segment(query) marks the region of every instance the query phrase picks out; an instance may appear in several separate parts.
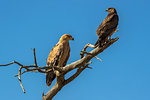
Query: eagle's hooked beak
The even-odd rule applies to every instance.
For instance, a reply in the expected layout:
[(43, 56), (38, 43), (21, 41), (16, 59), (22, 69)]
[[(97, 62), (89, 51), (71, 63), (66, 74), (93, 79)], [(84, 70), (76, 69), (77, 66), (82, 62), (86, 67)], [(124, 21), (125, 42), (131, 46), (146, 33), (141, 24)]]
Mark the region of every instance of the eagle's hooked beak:
[(71, 40), (74, 40), (73, 36)]
[(108, 9), (105, 10), (108, 11)]

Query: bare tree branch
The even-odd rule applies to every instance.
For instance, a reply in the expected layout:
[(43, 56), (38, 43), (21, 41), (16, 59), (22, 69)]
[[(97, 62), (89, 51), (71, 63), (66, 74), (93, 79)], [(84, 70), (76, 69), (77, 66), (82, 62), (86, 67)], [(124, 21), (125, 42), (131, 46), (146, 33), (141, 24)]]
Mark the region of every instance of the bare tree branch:
[(35, 47), (33, 50), (34, 57), (34, 61), (36, 67), (37, 65), (36, 56), (35, 51)]
[[(91, 55), (92, 55), (92, 54), (85, 51), (81, 51), (80, 55), (81, 53), (81, 58), (83, 53), (84, 56), (84, 54)], [(103, 61), (101, 59), (96, 56), (94, 56), (95, 58), (101, 61)]]
[(84, 52), (86, 51), (87, 47), (96, 48), (95, 46), (89, 43), (88, 44), (87, 43), (83, 49), (80, 54), (81, 56), (81, 58), (83, 58), (85, 53)]
[[(21, 75), (27, 72), (33, 72), (46, 73), (50, 70), (54, 70), (55, 74), (56, 74), (56, 78), (57, 80), (55, 84), (46, 94), (45, 96), (43, 93), (42, 100), (51, 100), (63, 87), (72, 81), (77, 77), (87, 68), (93, 69), (92, 68), (88, 66), (92, 62), (88, 62), (94, 57), (100, 60), (102, 60), (95, 56), (99, 55), (98, 54), (102, 52), (112, 44), (118, 40), (120, 38), (118, 37), (114, 39), (111, 39), (107, 40), (103, 47), (96, 47), (88, 43), (83, 49), (80, 54), (81, 55), (81, 59), (77, 60), (77, 61), (65, 66), (66, 67), (61, 67), (57, 66), (53, 67), (48, 66), (40, 67), (38, 66), (36, 58), (35, 48), (33, 49), (34, 59), (34, 65), (30, 65), (26, 66), (23, 65), (18, 62), (14, 61), (10, 63), (2, 65), (0, 65), (1, 66), (8, 66), (15, 63), (16, 64), (20, 66), (18, 75), (15, 75), (15, 77), (18, 76), (19, 82), (22, 89), (25, 94), (25, 90), (22, 84), (21, 77)], [(66, 74), (71, 71), (75, 69), (77, 69), (76, 73), (75, 73), (67, 79), (64, 78), (65, 74)], [(92, 51), (88, 52), (86, 51), (87, 47), (95, 48)], [(24, 69), (26, 70), (22, 72), (22, 69)], [(84, 55), (85, 54), (87, 55)]]
[(22, 84), (21, 79), (21, 73), (22, 65), (19, 69), (18, 79), (21, 87), (23, 91), (24, 94), (25, 92), (25, 90)]
[(90, 68), (87, 66), (93, 62), (90, 62), (84, 66), (82, 67), (84, 68), (79, 67), (74, 75), (71, 76), (71, 77), (64, 81), (64, 85), (68, 84), (69, 83), (74, 80), (77, 76), (79, 76), (82, 71), (86, 68)]
[[(68, 65), (64, 67), (63, 68), (63, 74), (60, 75), (63, 75), (64, 75), (69, 72), (73, 70), (74, 69), (78, 68), (77, 72), (71, 76), (71, 77), (66, 80), (65, 79), (63, 83), (61, 82), (63, 84), (58, 84), (58, 80), (56, 83), (42, 98), (42, 100), (51, 100), (63, 87), (64, 86), (72, 81), (78, 76), (79, 76), (82, 71), (89, 66), (88, 65), (87, 63), (91, 60), (91, 59), (97, 55), (102, 52), (112, 44), (118, 40), (120, 38), (118, 37), (114, 39), (111, 39), (105, 43), (106, 44), (102, 47), (101, 48), (99, 47), (96, 48), (90, 52), (90, 55), (83, 56), (85, 55), (83, 54), (81, 54), (81, 59)], [(87, 49), (82, 50), (84, 51)], [(80, 67), (85, 66), (82, 68)], [(88, 46), (84, 47), (87, 48), (87, 47)], [(61, 76), (63, 77), (65, 76)]]
[(14, 61), (12, 62), (7, 64), (1, 65), (0, 66), (8, 66), (15, 63), (19, 65), (20, 66), (24, 66), (18, 62)]

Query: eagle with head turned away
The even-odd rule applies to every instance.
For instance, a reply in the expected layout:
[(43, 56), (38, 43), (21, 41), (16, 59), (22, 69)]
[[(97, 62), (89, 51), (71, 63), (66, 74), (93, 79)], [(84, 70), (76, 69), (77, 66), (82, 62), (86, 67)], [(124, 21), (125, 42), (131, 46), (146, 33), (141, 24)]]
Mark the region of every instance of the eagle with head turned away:
[[(66, 64), (68, 60), (70, 55), (70, 51), (69, 40), (74, 40), (74, 39), (71, 35), (67, 34), (64, 34), (60, 39), (58, 43), (54, 46), (49, 54), (47, 62), (47, 66), (54, 67), (52, 66), (64, 67)], [(50, 70), (46, 75), (46, 82), (47, 86), (50, 86), (52, 82), (55, 78), (56, 76), (53, 70)]]
[(99, 26), (96, 31), (96, 35), (98, 35), (99, 39), (98, 40), (95, 44), (96, 48), (98, 46), (102, 47), (100, 46), (104, 46), (103, 45), (108, 38), (108, 37), (112, 37), (111, 36), (116, 30), (118, 24), (119, 18), (117, 12), (115, 8), (109, 7), (111, 8), (106, 9), (108, 10), (105, 10), (109, 12), (107, 16)]

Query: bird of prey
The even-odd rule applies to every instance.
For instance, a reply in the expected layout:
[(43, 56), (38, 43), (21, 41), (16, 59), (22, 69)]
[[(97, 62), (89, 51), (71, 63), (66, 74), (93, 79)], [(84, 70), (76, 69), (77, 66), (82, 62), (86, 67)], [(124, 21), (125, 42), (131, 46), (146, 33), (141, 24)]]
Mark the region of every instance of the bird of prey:
[(115, 8), (109, 7), (111, 8), (109, 8), (105, 10), (109, 12), (107, 16), (99, 26), (96, 31), (96, 35), (98, 35), (99, 39), (98, 40), (95, 44), (96, 48), (98, 46), (102, 47), (100, 46), (103, 46), (103, 43), (109, 38), (107, 37), (111, 37), (111, 36), (116, 30), (118, 24), (119, 18), (117, 12)]
[[(69, 40), (74, 40), (74, 39), (71, 35), (67, 34), (64, 34), (60, 39), (58, 43), (54, 46), (49, 54), (47, 61), (47, 66), (54, 67), (52, 66), (64, 67), (66, 64), (68, 60), (70, 55), (70, 51)], [(50, 70), (46, 75), (46, 82), (47, 86), (50, 86), (52, 82), (55, 78), (56, 76), (53, 70)]]

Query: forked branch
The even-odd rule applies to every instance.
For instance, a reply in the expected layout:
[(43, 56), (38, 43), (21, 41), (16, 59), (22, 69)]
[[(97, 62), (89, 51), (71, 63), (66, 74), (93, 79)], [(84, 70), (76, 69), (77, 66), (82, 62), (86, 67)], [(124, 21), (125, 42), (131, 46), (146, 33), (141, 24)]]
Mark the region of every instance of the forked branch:
[[(78, 76), (80, 75), (82, 71), (86, 68), (88, 68), (88, 65), (91, 63), (88, 63), (91, 59), (97, 55), (102, 52), (112, 44), (118, 40), (120, 38), (118, 37), (114, 39), (111, 39), (105, 43), (106, 44), (102, 47), (98, 47), (93, 50), (90, 52), (89, 53), (91, 54), (87, 54), (85, 57), (84, 54), (83, 55), (81, 51), (81, 59), (68, 65), (64, 67), (63, 68), (63, 75), (64, 75), (69, 72), (72, 71), (72, 70), (77, 68), (77, 69), (76, 73), (71, 76), (67, 79), (63, 80), (65, 81), (61, 83), (63, 84), (59, 84), (57, 83), (58, 81), (56, 83), (42, 98), (42, 100), (51, 100), (63, 87), (72, 81)], [(86, 44), (85, 49), (82, 50), (85, 51), (86, 51), (87, 46), (88, 47)]]
[[(37, 63), (35, 49), (33, 49), (34, 59), (34, 65), (30, 65), (26, 66), (21, 64), (21, 63), (14, 61), (10, 63), (4, 65), (0, 65), (1, 66), (8, 66), (15, 63), (16, 64), (20, 66), (19, 71), (19, 73), (14, 77), (18, 76), (18, 77), (20, 84), (21, 87), (24, 93), (25, 93), (25, 90), (22, 84), (21, 78), (21, 74), (22, 75), (27, 72), (33, 72), (46, 73), (50, 70), (54, 70), (55, 74), (56, 74), (56, 78), (57, 80), (55, 84), (45, 95), (43, 94), (42, 100), (51, 100), (63, 87), (78, 77), (82, 72), (84, 70), (87, 68), (91, 68), (90, 69), (92, 68), (87, 65), (91, 64), (90, 60), (94, 57), (100, 60), (102, 60), (95, 56), (99, 55), (98, 54), (102, 52), (112, 44), (118, 40), (119, 38), (118, 36), (117, 38), (108, 40), (104, 45), (103, 47), (96, 47), (88, 43), (81, 52), (81, 59), (77, 60), (77, 61), (65, 66), (66, 67), (57, 67), (59, 66), (51, 67), (49, 66), (39, 67)], [(67, 79), (64, 78), (65, 74), (66, 74), (71, 71), (75, 69), (77, 69), (76, 73), (75, 73)], [(94, 48), (92, 51), (88, 52), (86, 51), (87, 47), (91, 47)], [(24, 69), (26, 70), (22, 72), (22, 69)]]

